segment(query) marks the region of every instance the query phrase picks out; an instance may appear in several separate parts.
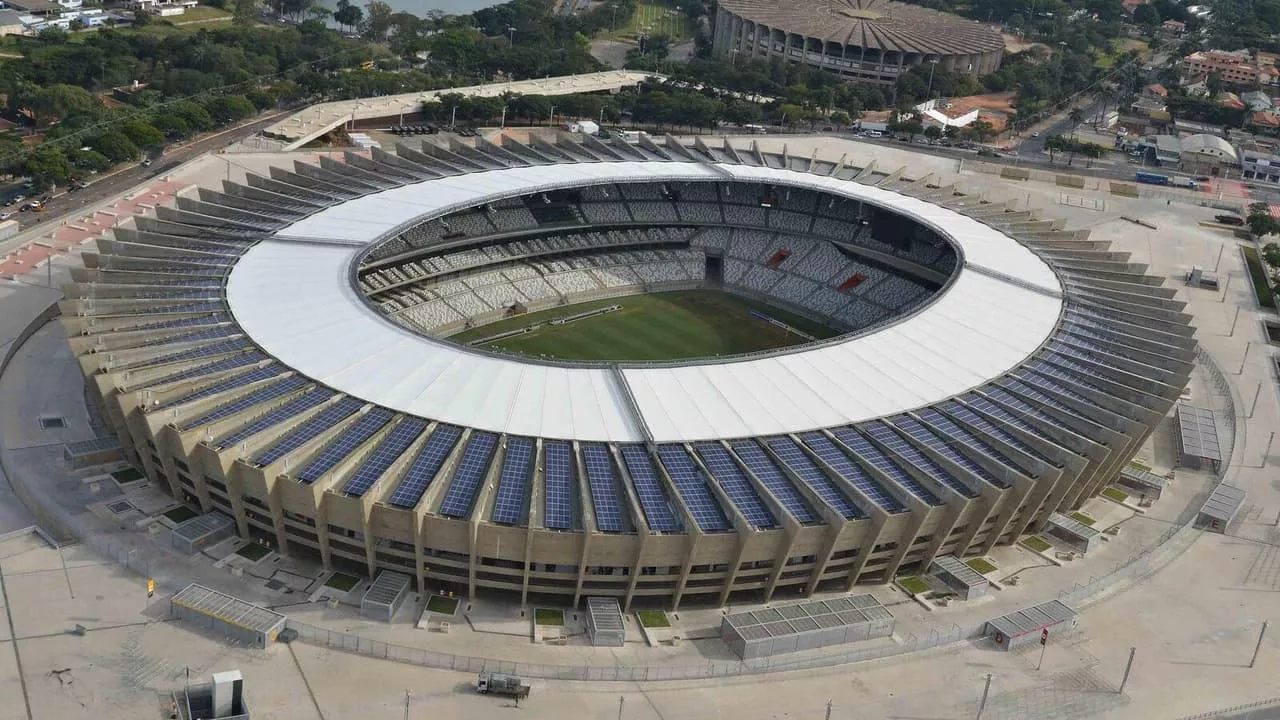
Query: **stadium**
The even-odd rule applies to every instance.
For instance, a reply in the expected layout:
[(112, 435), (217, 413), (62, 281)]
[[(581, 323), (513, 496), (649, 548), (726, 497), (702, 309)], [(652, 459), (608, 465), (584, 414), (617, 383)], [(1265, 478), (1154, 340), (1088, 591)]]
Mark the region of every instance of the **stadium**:
[(411, 575), (420, 587), (484, 590), (578, 602), (584, 596), (615, 596), (626, 606), (768, 600), (884, 582), (949, 555), (965, 557), (1053, 525), (1115, 478), (1180, 395), (1194, 364), (1193, 330), (1172, 291), (1123, 254), (1022, 211), (894, 170), (668, 137), (633, 144), (560, 134), (548, 139), (431, 143), (308, 161), (180, 194), (175, 205), (120, 223), (73, 274), (61, 320), (102, 411), (137, 468), (191, 506), (232, 516), (240, 535), (371, 577), (385, 569)]
[(984, 76), (999, 69), (1005, 46), (1000, 32), (973, 21), (925, 7), (886, 0), (822, 0), (810, 3), (784, 3), (777, 0), (726, 0), (717, 4), (712, 47), (717, 54), (766, 59), (777, 57), (789, 62), (801, 63), (832, 72), (849, 81), (892, 85), (903, 72), (926, 63), (937, 63), (948, 71)]

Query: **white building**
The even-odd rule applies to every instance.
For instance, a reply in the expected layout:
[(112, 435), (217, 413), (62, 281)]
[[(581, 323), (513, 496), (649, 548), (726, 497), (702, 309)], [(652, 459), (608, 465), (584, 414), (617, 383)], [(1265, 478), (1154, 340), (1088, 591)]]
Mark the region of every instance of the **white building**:
[(949, 101), (932, 99), (918, 105), (914, 108), (922, 117), (924, 125), (935, 125), (943, 128), (952, 127), (958, 128), (964, 127), (977, 121), (980, 111), (976, 108), (957, 108)]

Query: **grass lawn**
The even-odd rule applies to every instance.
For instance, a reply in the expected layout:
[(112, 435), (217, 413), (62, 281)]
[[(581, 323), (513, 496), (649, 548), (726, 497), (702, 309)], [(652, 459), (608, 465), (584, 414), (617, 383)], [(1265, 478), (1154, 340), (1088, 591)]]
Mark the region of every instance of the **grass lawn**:
[(1255, 295), (1260, 306), (1267, 308), (1275, 309), (1275, 301), (1273, 293), (1268, 281), (1268, 275), (1264, 265), (1256, 249), (1251, 246), (1244, 246), (1243, 249)]
[(1037, 536), (1030, 536), (1022, 540), (1022, 544), (1035, 551), (1040, 552), (1044, 552), (1051, 549), (1052, 545), (1041, 538)]
[(1129, 464), (1132, 467), (1141, 470), (1149, 472), (1152, 470), (1151, 466), (1139, 461), (1135, 459), (1130, 461)]
[(125, 484), (141, 480), (145, 477), (141, 472), (134, 468), (127, 468), (110, 473), (112, 478), (121, 484)]
[(614, 36), (620, 38), (636, 38), (643, 34), (651, 35), (667, 35), (673, 44), (692, 38), (692, 31), (687, 16), (673, 6), (651, 0), (640, 0), (632, 17), (623, 25), (617, 26)]
[(1115, 488), (1106, 488), (1100, 493), (1104, 496), (1116, 502), (1123, 503), (1128, 499), (1129, 495), (1126, 493)]
[(770, 349), (808, 342), (803, 338), (748, 314), (753, 308), (819, 339), (832, 337), (838, 332), (797, 316), (718, 291), (697, 290), (634, 296), (582, 303), (510, 318), (449, 337), (452, 341), (464, 343), (597, 308), (619, 305), (622, 309), (559, 325), (546, 324), (532, 332), (483, 345), (488, 348), (568, 360), (609, 361), (662, 361), (736, 354)]
[(535, 610), (535, 621), (537, 625), (548, 626), (564, 626), (564, 620), (563, 611), (559, 610), (539, 608)]
[(164, 517), (169, 519), (176, 524), (180, 524), (198, 516), (198, 514), (186, 506), (178, 506), (164, 513)]
[(993, 572), (997, 570), (997, 566), (994, 564), (983, 558), (973, 558), (966, 562), (967, 565), (980, 574), (985, 574)]
[(359, 578), (351, 575), (339, 572), (335, 572), (325, 581), (324, 586), (338, 590), (343, 592), (347, 592), (354, 588), (359, 582)]
[(1095, 519), (1081, 512), (1074, 512), (1070, 514), (1072, 518), (1088, 526), (1092, 526), (1096, 523)]
[(451, 598), (439, 595), (432, 595), (427, 604), (427, 610), (433, 612), (449, 615), (453, 615), (456, 611), (460, 601), (456, 598)]
[(199, 5), (188, 9), (182, 15), (169, 19), (175, 26), (181, 26), (190, 23), (197, 23), (213, 21), (231, 21), (232, 13), (211, 6)]
[(643, 626), (650, 628), (661, 628), (670, 627), (669, 621), (665, 612), (656, 610), (650, 610), (646, 611), (639, 611), (638, 616)]
[(916, 595), (924, 593), (928, 591), (928, 585), (920, 578), (916, 576), (910, 576), (906, 577), (901, 577), (896, 579), (896, 583), (903, 589), (912, 595)]
[(249, 543), (236, 550), (236, 554), (256, 563), (271, 552), (270, 548), (256, 543)]

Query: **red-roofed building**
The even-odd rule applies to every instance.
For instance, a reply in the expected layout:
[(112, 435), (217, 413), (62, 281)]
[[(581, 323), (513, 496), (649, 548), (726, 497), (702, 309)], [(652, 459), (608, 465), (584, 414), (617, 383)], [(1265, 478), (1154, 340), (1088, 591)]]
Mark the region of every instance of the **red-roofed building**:
[(1163, 22), (1161, 27), (1163, 32), (1171, 36), (1181, 36), (1185, 31), (1185, 23), (1175, 20), (1167, 20)]

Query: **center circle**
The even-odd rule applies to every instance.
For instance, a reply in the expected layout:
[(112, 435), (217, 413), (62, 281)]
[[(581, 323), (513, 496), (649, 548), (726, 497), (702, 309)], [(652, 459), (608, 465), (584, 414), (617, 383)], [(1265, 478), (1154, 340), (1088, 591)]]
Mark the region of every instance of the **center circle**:
[(674, 181), (599, 184), (518, 195), (458, 209), (423, 220), (371, 247), (357, 262), (356, 281), (365, 301), (393, 322), (420, 335), (452, 342), (472, 350), (556, 363), (672, 363), (790, 352), (868, 332), (922, 310), (951, 281), (958, 267), (957, 252), (941, 234), (915, 220), (868, 202), (809, 189), (745, 181), (714, 182)]

